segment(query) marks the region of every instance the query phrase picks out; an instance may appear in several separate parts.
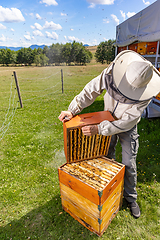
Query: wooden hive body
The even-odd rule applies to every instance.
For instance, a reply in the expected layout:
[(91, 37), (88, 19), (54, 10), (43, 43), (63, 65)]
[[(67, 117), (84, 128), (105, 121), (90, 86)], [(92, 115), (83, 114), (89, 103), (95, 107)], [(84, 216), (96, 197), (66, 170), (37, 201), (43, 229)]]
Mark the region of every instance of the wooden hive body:
[[(78, 134), (77, 133), (82, 126), (92, 124), (98, 124), (104, 120), (113, 121), (114, 119), (108, 111), (103, 112), (79, 115), (64, 124), (64, 146), (67, 162), (58, 169), (61, 198), (63, 209), (83, 225), (91, 231), (96, 233), (99, 236), (101, 236), (117, 213), (122, 203), (124, 176), (125, 169), (124, 165), (116, 162), (105, 157), (107, 154), (111, 136), (107, 137), (99, 136), (85, 137), (82, 133)], [(80, 143), (80, 149), (77, 147)], [(80, 155), (77, 151), (81, 151)]]
[(159, 42), (147, 42), (147, 48), (146, 52), (148, 55), (152, 55), (156, 54), (157, 48), (157, 43)]
[(145, 42), (138, 42), (138, 45), (137, 52), (142, 55), (145, 55), (147, 50), (147, 43)]

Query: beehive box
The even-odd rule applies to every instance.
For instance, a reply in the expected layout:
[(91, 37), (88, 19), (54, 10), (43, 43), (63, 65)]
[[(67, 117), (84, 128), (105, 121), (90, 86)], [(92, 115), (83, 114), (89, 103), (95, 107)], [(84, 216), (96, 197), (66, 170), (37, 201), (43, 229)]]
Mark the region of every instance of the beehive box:
[(98, 134), (90, 137), (84, 136), (81, 130), (81, 127), (89, 124), (98, 124), (104, 120), (115, 121), (108, 111), (78, 115), (71, 120), (64, 123), (64, 146), (67, 162), (58, 169), (61, 198), (63, 209), (83, 225), (91, 231), (95, 233), (99, 236), (101, 236), (108, 226), (113, 218), (116, 216), (122, 203), (124, 173), (125, 169), (124, 165), (111, 160), (103, 155), (107, 155), (111, 136), (105, 137)]
[(127, 50), (127, 46), (122, 46), (124, 47), (118, 47), (118, 53), (123, 52), (121, 51)]
[(75, 219), (91, 231), (95, 233), (99, 236), (103, 234), (112, 220), (117, 214), (122, 203), (123, 191), (123, 183), (125, 166), (104, 157), (87, 160), (82, 161), (75, 163), (67, 163), (59, 168), (59, 177), (61, 196), (62, 205), (63, 209), (71, 215)]
[(156, 97), (156, 99), (160, 100), (160, 92)]
[(147, 51), (147, 43), (145, 42), (139, 42), (138, 45), (137, 52), (142, 55), (145, 55)]
[(147, 47), (146, 52), (148, 55), (152, 55), (156, 54), (157, 48), (157, 42), (147, 42)]
[(133, 43), (128, 46), (128, 50), (131, 50), (137, 52), (138, 44), (139, 43)]

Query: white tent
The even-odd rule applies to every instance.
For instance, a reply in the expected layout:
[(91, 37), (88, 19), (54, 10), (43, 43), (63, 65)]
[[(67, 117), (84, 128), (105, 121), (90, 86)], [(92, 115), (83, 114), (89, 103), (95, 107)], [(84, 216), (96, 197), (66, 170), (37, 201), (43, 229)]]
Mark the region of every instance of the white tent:
[[(156, 54), (150, 55), (143, 55), (145, 58), (152, 62), (155, 66), (156, 67), (160, 66), (160, 55), (159, 51), (160, 43), (160, 0), (157, 0), (152, 4), (125, 21), (120, 24), (116, 27), (116, 41), (115, 45), (120, 48), (123, 47), (127, 46), (127, 50), (130, 44), (137, 42), (157, 42), (157, 45)], [(149, 117), (160, 117), (160, 100), (156, 98), (153, 98), (151, 102), (144, 112), (142, 116)], [(117, 52), (117, 47), (116, 50)]]
[(158, 0), (152, 4), (125, 21), (120, 24), (116, 27), (116, 46), (121, 47), (129, 45), (134, 42), (136, 41), (143, 42), (150, 42), (159, 41), (160, 39), (160, 0)]

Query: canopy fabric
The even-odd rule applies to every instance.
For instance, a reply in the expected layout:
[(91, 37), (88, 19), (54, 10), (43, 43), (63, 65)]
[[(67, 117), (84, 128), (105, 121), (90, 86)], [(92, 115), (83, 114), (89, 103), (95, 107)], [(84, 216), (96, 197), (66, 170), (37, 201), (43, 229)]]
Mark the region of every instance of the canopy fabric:
[(158, 0), (152, 4), (125, 21), (120, 24), (116, 27), (116, 41), (115, 45), (120, 47), (129, 45), (134, 42), (138, 41), (139, 42), (152, 42), (160, 40), (160, 0)]

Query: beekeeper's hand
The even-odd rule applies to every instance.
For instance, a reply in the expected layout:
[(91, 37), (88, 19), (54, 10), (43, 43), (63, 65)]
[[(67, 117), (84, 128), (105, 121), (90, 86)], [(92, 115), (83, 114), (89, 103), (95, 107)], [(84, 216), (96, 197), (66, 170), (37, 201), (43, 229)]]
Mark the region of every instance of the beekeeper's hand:
[(98, 126), (96, 125), (90, 125), (82, 127), (82, 131), (84, 135), (91, 136), (97, 134), (98, 134)]
[(58, 118), (59, 118), (60, 121), (64, 122), (68, 120), (72, 119), (73, 115), (70, 111), (62, 111)]

